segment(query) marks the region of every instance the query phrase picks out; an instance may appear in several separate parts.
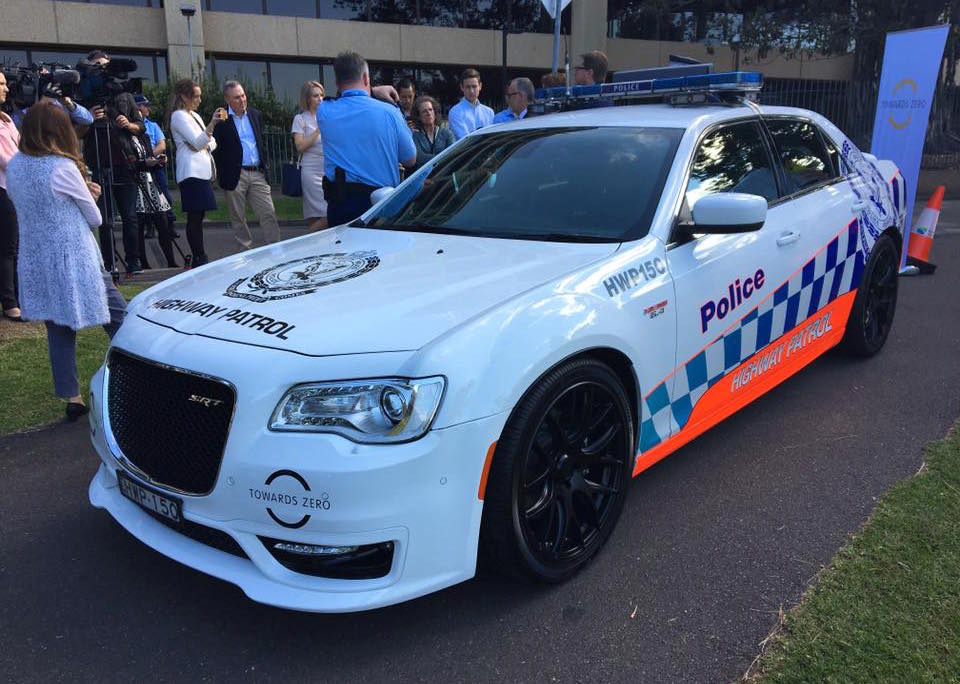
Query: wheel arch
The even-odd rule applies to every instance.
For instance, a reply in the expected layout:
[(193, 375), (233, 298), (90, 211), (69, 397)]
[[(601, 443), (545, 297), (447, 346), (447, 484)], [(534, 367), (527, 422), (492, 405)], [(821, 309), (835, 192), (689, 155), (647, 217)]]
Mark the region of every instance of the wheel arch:
[[(903, 235), (897, 227), (896, 225), (891, 225), (882, 232), (882, 233), (890, 236), (893, 240), (897, 249), (898, 257), (902, 257), (903, 243)], [(907, 229), (906, 225), (904, 229)]]
[[(620, 380), (628, 396), (632, 411), (633, 443), (634, 453), (638, 449), (640, 424), (641, 396), (639, 382), (633, 363), (625, 353), (612, 347), (599, 346), (579, 350), (561, 359), (546, 369), (531, 382), (520, 395), (511, 410), (511, 417), (518, 406), (522, 404), (526, 396), (548, 375), (560, 366), (573, 360), (589, 358), (599, 361), (609, 367)], [(505, 424), (510, 423), (508, 418)]]

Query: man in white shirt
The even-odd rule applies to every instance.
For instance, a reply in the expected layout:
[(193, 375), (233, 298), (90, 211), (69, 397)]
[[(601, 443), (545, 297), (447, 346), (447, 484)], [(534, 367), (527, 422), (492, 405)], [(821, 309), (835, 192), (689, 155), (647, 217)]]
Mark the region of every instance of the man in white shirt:
[(493, 123), (494, 113), (492, 109), (480, 103), (478, 98), (482, 87), (479, 71), (469, 67), (461, 74), (460, 85), (463, 97), (449, 112), (449, 123), (454, 134), (458, 140), (475, 130)]

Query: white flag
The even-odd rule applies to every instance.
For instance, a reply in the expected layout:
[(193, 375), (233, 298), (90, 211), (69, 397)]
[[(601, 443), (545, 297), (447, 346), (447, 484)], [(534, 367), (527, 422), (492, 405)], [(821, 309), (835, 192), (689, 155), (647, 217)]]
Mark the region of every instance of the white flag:
[[(555, 13), (557, 1), (555, 0), (541, 0), (541, 2), (551, 18), (555, 19), (556, 15)], [(561, 12), (569, 5), (572, 0), (560, 0), (560, 10)]]

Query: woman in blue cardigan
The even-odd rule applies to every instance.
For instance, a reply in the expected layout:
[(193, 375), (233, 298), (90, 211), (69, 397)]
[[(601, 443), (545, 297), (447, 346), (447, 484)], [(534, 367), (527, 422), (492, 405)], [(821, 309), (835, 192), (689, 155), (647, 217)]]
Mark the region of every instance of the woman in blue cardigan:
[(22, 315), (26, 320), (45, 321), (55, 393), (67, 401), (66, 416), (72, 422), (88, 412), (79, 385), (76, 366), (76, 330), (101, 324), (111, 338), (120, 327), (125, 313), (125, 302), (104, 267), (98, 244), (91, 230), (103, 222), (96, 202), (101, 188), (90, 180), (82, 159), (79, 143), (67, 114), (53, 103), (41, 102), (32, 106), (23, 119), (19, 150), (7, 167), (8, 193), (16, 208), (19, 230), (18, 272)]
[(414, 116), (418, 126), (413, 132), (413, 138), (417, 151), (416, 166), (417, 170), (424, 164), (456, 141), (453, 131), (440, 121), (441, 112), (439, 102), (431, 96), (419, 96), (414, 103)]

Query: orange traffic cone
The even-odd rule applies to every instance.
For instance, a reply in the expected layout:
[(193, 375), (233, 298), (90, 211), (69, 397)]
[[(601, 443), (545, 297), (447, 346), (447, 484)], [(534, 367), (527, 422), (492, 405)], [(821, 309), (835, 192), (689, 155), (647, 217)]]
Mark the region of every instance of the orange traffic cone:
[(908, 265), (916, 266), (921, 274), (932, 274), (937, 266), (929, 262), (929, 256), (945, 192), (945, 186), (941, 185), (935, 191), (931, 197), (917, 222), (913, 227), (909, 238), (907, 262)]

